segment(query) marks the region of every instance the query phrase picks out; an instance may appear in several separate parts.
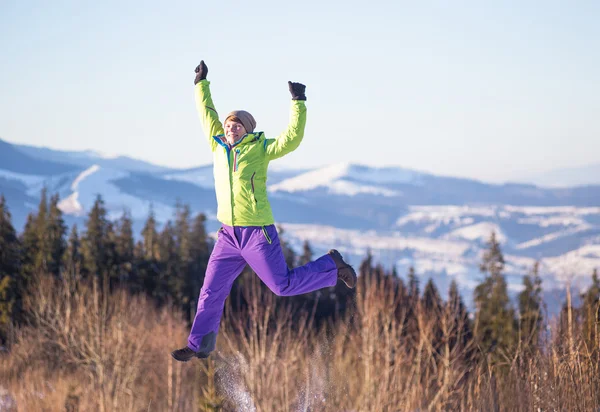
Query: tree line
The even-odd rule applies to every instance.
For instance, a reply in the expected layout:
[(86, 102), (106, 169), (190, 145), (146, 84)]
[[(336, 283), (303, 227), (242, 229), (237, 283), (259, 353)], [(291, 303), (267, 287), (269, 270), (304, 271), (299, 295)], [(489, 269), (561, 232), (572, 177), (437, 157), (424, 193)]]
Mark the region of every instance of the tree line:
[[(151, 209), (137, 242), (134, 235), (132, 218), (126, 210), (118, 220), (110, 220), (102, 197), (98, 195), (89, 213), (82, 231), (75, 224), (68, 230), (58, 205), (59, 195), (50, 195), (43, 189), (36, 213), (29, 213), (23, 232), (19, 234), (15, 231), (5, 199), (0, 196), (0, 343), (9, 345), (13, 331), (28, 321), (24, 303), (26, 294), (36, 294), (30, 287), (36, 274), (47, 274), (57, 278), (69, 277), (98, 283), (104, 293), (109, 294), (118, 289), (151, 297), (158, 307), (169, 304), (178, 306), (188, 319), (192, 319), (213, 243), (205, 228), (206, 216), (201, 213), (193, 216), (189, 206), (177, 203), (173, 218), (160, 227)], [(385, 285), (389, 303), (385, 308), (402, 324), (402, 337), (408, 342), (417, 341), (422, 323), (418, 316), (436, 319), (451, 310), (454, 318), (452, 327), (456, 330), (451, 342), (444, 342), (443, 324), (432, 325), (432, 340), (434, 347), (445, 345), (464, 348), (464, 357), (480, 358), (485, 355), (488, 362), (502, 363), (508, 355), (518, 349), (520, 353), (533, 353), (543, 348), (546, 325), (539, 261), (523, 277), (523, 287), (514, 305), (510, 300), (504, 275), (505, 261), (496, 235), (492, 232), (479, 267), (484, 276), (474, 291), (474, 311), (470, 313), (464, 303), (456, 283), (452, 282), (444, 298), (431, 278), (422, 289), (415, 271), (411, 267), (405, 281), (393, 270), (388, 270), (377, 263), (369, 252), (359, 266), (359, 282), (374, 282)], [(591, 275), (591, 285), (581, 296), (581, 307), (574, 307), (570, 299), (565, 302), (558, 320), (558, 328), (570, 336), (574, 325), (578, 325), (587, 346), (595, 351), (600, 348), (599, 313), (600, 282), (596, 269)], [(297, 308), (313, 311), (317, 327), (356, 310), (355, 291), (338, 286), (287, 299)], [(297, 254), (281, 236), (284, 253), (288, 266), (302, 265), (314, 258), (309, 242), (304, 242), (302, 251)], [(236, 281), (230, 297), (234, 307), (241, 311), (245, 304), (242, 291), (252, 273), (248, 268)], [(572, 338), (564, 341), (565, 346), (572, 344)], [(357, 290), (368, 290), (365, 284)]]

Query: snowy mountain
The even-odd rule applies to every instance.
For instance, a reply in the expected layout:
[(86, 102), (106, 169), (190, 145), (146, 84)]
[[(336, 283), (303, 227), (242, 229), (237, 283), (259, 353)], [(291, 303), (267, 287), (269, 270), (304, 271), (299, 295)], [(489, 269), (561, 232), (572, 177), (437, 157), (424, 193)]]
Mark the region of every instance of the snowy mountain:
[[(519, 290), (522, 275), (530, 270), (536, 260), (541, 260), (546, 294), (556, 287), (561, 294), (567, 281), (579, 288), (586, 287), (593, 269), (600, 266), (600, 186), (545, 188), (527, 184), (490, 184), (474, 180), (443, 177), (397, 167), (377, 168), (348, 163), (336, 164), (310, 170), (294, 170), (277, 161), (270, 166), (269, 195), (276, 218), (285, 231), (284, 235), (298, 250), (304, 240), (309, 240), (316, 254), (323, 253), (335, 245), (356, 265), (369, 249), (378, 261), (405, 274), (412, 265), (425, 282), (431, 275), (443, 291), (452, 279), (459, 281), (467, 301), (481, 277), (478, 268), (483, 248), (492, 231), (496, 232), (506, 257), (507, 282), (514, 293)], [(166, 169), (132, 159), (106, 159), (90, 152), (68, 152), (19, 146), (0, 141), (0, 192), (6, 196), (16, 228), (21, 231), (27, 214), (36, 208), (42, 186), (59, 193), (67, 222), (82, 224), (98, 193), (102, 196), (112, 218), (120, 216), (125, 209), (130, 211), (138, 234), (152, 207), (158, 221), (163, 223), (172, 218), (176, 201), (189, 204), (194, 212), (204, 212), (208, 217), (208, 229), (214, 231), (218, 227), (212, 165), (188, 169)]]
[(519, 180), (526, 181), (540, 186), (549, 187), (570, 187), (575, 186), (598, 185), (600, 184), (600, 163), (596, 163), (580, 167), (557, 169), (546, 172), (524, 177)]
[(125, 156), (107, 156), (95, 151), (64, 151), (47, 148), (24, 145), (18, 145), (18, 150), (23, 153), (34, 158), (59, 162), (80, 166), (87, 167), (91, 164), (95, 164), (101, 167), (108, 168), (112, 168), (138, 172), (158, 172), (171, 170), (168, 168), (155, 165)]

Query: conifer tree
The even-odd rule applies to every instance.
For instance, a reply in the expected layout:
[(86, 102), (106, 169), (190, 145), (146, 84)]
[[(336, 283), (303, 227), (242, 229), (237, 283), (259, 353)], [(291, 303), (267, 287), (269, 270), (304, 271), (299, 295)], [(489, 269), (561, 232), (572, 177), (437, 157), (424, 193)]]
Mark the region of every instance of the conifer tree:
[(306, 264), (312, 261), (313, 256), (313, 252), (310, 246), (309, 240), (305, 240), (303, 243), (302, 254), (299, 256), (298, 261), (298, 265), (301, 266)]
[(468, 312), (459, 291), (458, 286), (455, 280), (452, 280), (449, 289), (447, 309), (450, 313), (452, 321), (450, 345), (452, 349), (456, 347), (462, 348), (466, 348), (473, 339), (473, 334)]
[(50, 244), (47, 227), (48, 216), (47, 203), (47, 192), (45, 187), (41, 192), (37, 214), (30, 213), (27, 218), (24, 230), (21, 236), (21, 241), (23, 248), (23, 262), (22, 271), (23, 285), (25, 288), (34, 275), (48, 270), (47, 263), (51, 259), (50, 250)]
[(49, 263), (51, 260), (51, 242), (48, 228), (49, 224), (48, 213), (47, 189), (44, 187), (41, 192), (40, 201), (38, 208), (38, 212), (35, 218), (34, 227), (35, 235), (37, 239), (36, 249), (34, 252), (34, 272), (38, 273), (42, 272), (45, 273), (49, 271)]
[(535, 348), (539, 342), (540, 330), (543, 321), (542, 306), (542, 296), (541, 279), (539, 275), (539, 262), (536, 262), (531, 273), (524, 276), (523, 280), (524, 288), (520, 293), (518, 298), (519, 300), (520, 326), (521, 343), (524, 349), (529, 352)]
[(88, 215), (86, 226), (86, 232), (83, 237), (82, 248), (82, 253), (84, 257), (84, 271), (85, 275), (99, 278), (105, 281), (110, 279), (114, 264), (115, 256), (114, 234), (111, 222), (107, 219), (107, 211), (101, 196), (98, 195)]
[(152, 206), (143, 229), (141, 233), (142, 237), (141, 241), (136, 245), (136, 253), (138, 262), (137, 266), (138, 282), (132, 286), (132, 290), (136, 292), (143, 291), (150, 296), (156, 296), (160, 273), (160, 262), (159, 237), (157, 229), (157, 224)]
[(420, 332), (418, 319), (417, 317), (421, 310), (421, 306), (419, 284), (419, 280), (416, 274), (413, 266), (411, 266), (407, 275), (408, 281), (405, 314), (406, 314), (403, 332), (408, 342), (413, 346), (417, 345)]
[(414, 302), (418, 301), (420, 295), (419, 280), (415, 273), (415, 270), (413, 266), (411, 266), (407, 275), (408, 281), (408, 296), (411, 301)]
[(136, 265), (134, 253), (134, 247), (133, 224), (131, 216), (128, 211), (124, 211), (117, 225), (115, 246), (116, 258), (116, 263), (119, 282), (126, 283), (128, 287), (136, 281), (135, 276), (136, 276), (135, 271)]
[(81, 243), (76, 223), (71, 228), (67, 245), (67, 248), (63, 256), (63, 267), (66, 274), (71, 277), (80, 276), (83, 265), (83, 258), (81, 250)]
[(195, 310), (198, 296), (203, 283), (210, 254), (210, 247), (205, 226), (206, 216), (200, 212), (194, 219), (190, 236), (190, 257), (191, 261), (189, 266), (187, 280), (185, 288), (189, 298), (189, 308), (190, 316)]
[(296, 254), (287, 241), (284, 236), (285, 231), (283, 227), (279, 226), (278, 225), (277, 230), (280, 242), (286, 263), (289, 268), (294, 268), (296, 259)]
[(167, 221), (162, 230), (159, 236), (159, 264), (160, 270), (156, 284), (156, 288), (154, 295), (159, 303), (166, 303), (170, 297), (177, 303), (181, 302), (181, 295), (182, 288), (181, 281), (181, 277), (178, 277), (179, 262), (178, 251), (175, 235), (175, 230), (171, 221)]
[(599, 328), (600, 318), (600, 280), (598, 277), (597, 269), (594, 269), (592, 275), (592, 282), (588, 289), (582, 296), (583, 301), (582, 308), (582, 330), (584, 339), (587, 346), (590, 351), (596, 351), (600, 350), (600, 332)]
[(513, 347), (517, 343), (514, 311), (509, 300), (506, 281), (503, 275), (504, 265), (504, 258), (494, 232), (492, 233), (480, 267), (481, 271), (487, 274), (483, 282), (475, 288), (474, 298), (477, 309), (475, 327), (475, 333), (484, 352), (495, 351), (500, 355)]
[(66, 248), (65, 233), (66, 235), (66, 226), (64, 222), (62, 211), (58, 208), (59, 198), (58, 194), (52, 195), (48, 203), (47, 194), (47, 190), (45, 187), (41, 193), (37, 215), (29, 215), (23, 235), (24, 257), (24, 272), (28, 278), (38, 273), (50, 273), (58, 277), (61, 268), (62, 258)]
[(433, 347), (437, 348), (441, 345), (443, 332), (441, 328), (440, 319), (443, 314), (444, 303), (441, 298), (437, 288), (430, 277), (424, 288), (421, 303), (422, 312), (430, 326), (432, 335), (431, 338)]
[(142, 231), (143, 245), (143, 256), (146, 260), (151, 261), (157, 261), (159, 257), (159, 240), (157, 225), (153, 209), (151, 206), (148, 218)]
[(196, 291), (192, 294), (188, 287), (190, 282), (192, 260), (191, 223), (191, 213), (189, 205), (183, 205), (177, 202), (175, 212), (175, 224), (173, 230), (176, 252), (176, 267), (175, 272), (171, 276), (170, 283), (173, 296), (185, 312), (189, 314), (191, 302), (194, 296), (199, 291)]
[(21, 274), (19, 284), (17, 287), (20, 290), (26, 290), (36, 271), (35, 261), (38, 249), (38, 237), (35, 225), (35, 221), (36, 219), (34, 213), (28, 214), (24, 229), (20, 236), (20, 241), (22, 248), (22, 253), (21, 260), (22, 258)]
[(20, 244), (14, 228), (11, 221), (11, 215), (8, 209), (4, 196), (0, 196), (0, 343), (7, 340), (11, 323), (15, 321), (15, 313), (20, 292), (16, 288), (18, 283), (20, 266)]
[(428, 312), (434, 315), (436, 314), (439, 315), (443, 306), (443, 302), (441, 298), (437, 288), (434, 283), (431, 277), (426, 284), (423, 293), (422, 300), (423, 308)]
[(48, 246), (48, 252), (46, 253), (47, 259), (47, 264), (46, 264), (48, 272), (58, 276), (60, 272), (64, 253), (67, 247), (65, 237), (67, 229), (63, 219), (63, 212), (58, 208), (59, 198), (58, 193), (50, 197), (48, 217), (45, 227), (47, 232)]

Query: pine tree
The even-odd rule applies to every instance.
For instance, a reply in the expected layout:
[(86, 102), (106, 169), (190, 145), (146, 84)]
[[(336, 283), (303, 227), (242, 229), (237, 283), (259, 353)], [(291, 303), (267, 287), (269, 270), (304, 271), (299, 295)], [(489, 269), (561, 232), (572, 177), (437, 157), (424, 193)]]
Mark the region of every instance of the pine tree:
[(523, 279), (524, 288), (518, 297), (519, 301), (520, 325), (521, 343), (525, 351), (530, 352), (536, 347), (539, 341), (540, 329), (543, 320), (542, 307), (542, 296), (541, 279), (539, 275), (539, 262), (535, 262), (531, 275), (525, 275)]
[(204, 280), (211, 249), (205, 227), (206, 216), (200, 212), (194, 219), (192, 229), (190, 236), (191, 248), (190, 246), (191, 256), (190, 254), (191, 261), (189, 267), (185, 290), (188, 295), (189, 305), (189, 312), (191, 316), (195, 310), (199, 293)]
[(415, 268), (411, 266), (407, 276), (408, 280), (406, 306), (405, 311), (406, 315), (404, 329), (403, 327), (403, 332), (408, 342), (413, 346), (418, 344), (420, 332), (419, 323), (417, 318), (421, 310), (419, 279), (415, 272)]
[(21, 274), (18, 289), (21, 290), (25, 290), (28, 286), (36, 272), (36, 265), (35, 267), (36, 256), (38, 249), (38, 236), (35, 225), (35, 221), (36, 219), (34, 214), (30, 213), (27, 217), (27, 220), (23, 231), (20, 237), (20, 242), (22, 246), (22, 259)]
[(498, 351), (499, 355), (514, 347), (516, 340), (516, 332), (514, 311), (510, 304), (505, 279), (503, 275), (504, 259), (498, 242), (495, 233), (493, 232), (488, 243), (488, 248), (484, 254), (482, 263), (480, 267), (481, 271), (488, 274), (483, 282), (475, 288), (474, 298), (477, 309), (475, 328), (475, 333), (485, 353)]
[(600, 331), (598, 330), (600, 321), (600, 280), (598, 277), (597, 269), (594, 269), (592, 275), (592, 283), (582, 297), (583, 301), (582, 310), (582, 330), (584, 339), (587, 346), (590, 351), (596, 351), (600, 350)]
[(82, 253), (84, 257), (84, 272), (86, 276), (98, 277), (104, 281), (109, 281), (114, 267), (115, 255), (114, 234), (111, 222), (107, 219), (107, 211), (101, 196), (98, 195), (91, 210), (90, 210), (86, 224), (86, 232), (83, 237), (82, 248)]
[(171, 221), (167, 221), (162, 230), (159, 236), (159, 264), (160, 270), (155, 289), (154, 294), (159, 303), (166, 303), (170, 297), (177, 303), (181, 302), (181, 286), (177, 274), (179, 266), (179, 260), (174, 228)]
[(306, 264), (312, 261), (313, 256), (313, 252), (311, 248), (308, 240), (303, 241), (303, 248), (302, 253), (298, 258), (298, 265), (301, 266)]
[(414, 300), (418, 300), (420, 295), (419, 280), (415, 273), (415, 270), (413, 266), (411, 266), (407, 275), (408, 281), (408, 288), (409, 298), (414, 301)]
[(157, 261), (159, 256), (159, 246), (157, 224), (154, 213), (153, 208), (151, 207), (148, 218), (142, 231), (144, 258), (150, 261)]
[(132, 219), (128, 211), (124, 211), (117, 225), (115, 245), (117, 273), (120, 283), (126, 284), (130, 287), (129, 282), (135, 282), (135, 266), (133, 226)]
[(160, 271), (160, 259), (159, 236), (157, 230), (157, 224), (154, 213), (152, 206), (143, 229), (141, 233), (142, 239), (136, 247), (138, 280), (135, 285), (131, 285), (134, 292), (143, 291), (150, 296), (156, 296), (159, 281)]
[(58, 208), (59, 198), (58, 194), (54, 194), (50, 199), (48, 218), (45, 228), (46, 227), (48, 241), (47, 264), (46, 264), (48, 272), (58, 276), (60, 272), (64, 253), (67, 247), (65, 237), (67, 229), (63, 219), (63, 212)]
[(48, 273), (58, 276), (61, 269), (62, 258), (66, 248), (65, 233), (66, 235), (66, 226), (64, 222), (62, 211), (58, 208), (59, 198), (58, 194), (52, 195), (48, 203), (46, 187), (41, 192), (37, 215), (29, 215), (23, 235), (24, 257), (24, 272), (27, 278), (39, 273)]
[(81, 243), (78, 232), (77, 226), (75, 223), (71, 228), (66, 250), (63, 256), (63, 264), (64, 272), (69, 276), (73, 278), (80, 276), (83, 265), (83, 258), (81, 250)]
[(441, 298), (437, 288), (431, 278), (426, 283), (421, 301), (422, 314), (426, 316), (427, 323), (429, 322), (432, 334), (431, 339), (432, 346), (437, 349), (442, 344), (443, 332), (439, 321), (443, 314), (444, 303)]
[(22, 292), (16, 289), (18, 282), (20, 266), (20, 244), (11, 221), (11, 215), (6, 204), (4, 196), (0, 196), (0, 343), (7, 342), (10, 324), (15, 321), (15, 312), (17, 308), (18, 293)]
[(23, 285), (25, 288), (34, 275), (48, 271), (48, 261), (51, 261), (51, 245), (48, 227), (48, 216), (47, 193), (45, 187), (41, 193), (37, 214), (30, 213), (27, 218), (24, 230), (21, 236), (21, 242), (23, 246), (23, 264), (22, 269)]
[(437, 288), (434, 283), (431, 277), (426, 284), (423, 292), (422, 303), (425, 310), (433, 314), (439, 314), (443, 306), (443, 302), (441, 298)]
[(359, 266), (358, 277), (358, 282), (362, 284), (363, 288), (367, 286), (372, 274), (373, 270), (373, 256), (371, 250), (367, 248), (367, 253), (365, 257), (361, 262)]
[(40, 201), (38, 208), (38, 212), (35, 218), (34, 226), (35, 234), (37, 241), (37, 246), (34, 255), (34, 268), (35, 273), (48, 273), (51, 260), (51, 242), (49, 230), (48, 208), (47, 193), (47, 189), (44, 187), (41, 192)]
[(277, 230), (280, 242), (286, 263), (289, 268), (294, 268), (296, 259), (296, 256), (294, 251), (289, 244), (285, 239), (284, 235), (285, 231), (284, 231), (283, 227), (277, 226)]
[(189, 277), (191, 276), (190, 270), (192, 263), (191, 221), (191, 213), (189, 205), (183, 205), (177, 202), (175, 212), (175, 224), (173, 230), (176, 251), (175, 260), (175, 272), (171, 275), (170, 282), (171, 293), (175, 299), (186, 313), (189, 313), (192, 297), (191, 291), (188, 288), (190, 281)]
[(446, 307), (450, 314), (452, 321), (450, 344), (451, 348), (467, 348), (473, 338), (473, 333), (468, 312), (459, 291), (457, 281), (452, 280), (449, 290), (447, 306)]

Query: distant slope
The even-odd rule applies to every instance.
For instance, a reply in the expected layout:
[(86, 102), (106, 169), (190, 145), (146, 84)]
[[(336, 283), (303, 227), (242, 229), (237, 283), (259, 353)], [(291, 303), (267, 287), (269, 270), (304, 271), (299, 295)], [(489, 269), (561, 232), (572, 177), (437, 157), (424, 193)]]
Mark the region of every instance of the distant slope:
[(593, 185), (600, 185), (600, 163), (597, 163), (579, 167), (555, 169), (544, 173), (540, 173), (529, 176), (525, 176), (519, 180), (526, 181), (540, 186), (549, 187), (567, 187)]
[(24, 153), (13, 145), (0, 139), (0, 169), (12, 172), (33, 175), (47, 176), (71, 172), (81, 168), (73, 164), (57, 162), (53, 161), (36, 158)]
[(166, 167), (159, 166), (143, 161), (126, 156), (110, 157), (105, 157), (98, 153), (91, 151), (64, 151), (41, 147), (13, 144), (14, 148), (27, 155), (35, 158), (50, 161), (72, 164), (85, 167), (95, 164), (104, 168), (109, 168), (148, 173), (163, 172), (174, 170)]

